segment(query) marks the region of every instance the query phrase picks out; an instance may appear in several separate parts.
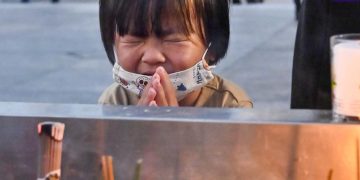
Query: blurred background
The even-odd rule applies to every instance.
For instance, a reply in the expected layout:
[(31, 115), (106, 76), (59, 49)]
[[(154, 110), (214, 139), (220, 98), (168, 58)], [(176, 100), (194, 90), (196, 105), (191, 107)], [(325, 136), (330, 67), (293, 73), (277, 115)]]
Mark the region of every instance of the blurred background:
[[(113, 82), (112, 77), (112, 67), (108, 60), (102, 45), (99, 29), (98, 14), (98, 0), (0, 0), (0, 101), (88, 104), (95, 104), (102, 91)], [(241, 4), (236, 0), (231, 4), (231, 37), (229, 50), (227, 55), (218, 65), (214, 72), (235, 82), (245, 89), (254, 102), (255, 108), (268, 108), (266, 107), (289, 109), (290, 101), (291, 74), (293, 50), (297, 24), (295, 16), (295, 6), (293, 0), (264, 0), (262, 3), (242, 0)]]

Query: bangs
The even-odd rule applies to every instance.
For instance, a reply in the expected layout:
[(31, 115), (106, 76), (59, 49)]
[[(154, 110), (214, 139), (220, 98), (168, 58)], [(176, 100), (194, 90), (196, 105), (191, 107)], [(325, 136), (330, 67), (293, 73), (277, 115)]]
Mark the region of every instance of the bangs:
[[(219, 60), (225, 56), (228, 47), (230, 31), (229, 16), (229, 0), (99, 0), (99, 14), (101, 37), (109, 60), (113, 65), (115, 61), (113, 48), (115, 39), (116, 32), (121, 36), (128, 34), (144, 37), (154, 34), (159, 37), (166, 35), (166, 31), (169, 30), (189, 36), (193, 33), (197, 34), (206, 46), (211, 42), (212, 44), (208, 51), (214, 55), (214, 59), (208, 65), (216, 64)], [(166, 29), (169, 24), (171, 29)]]
[(144, 37), (148, 36), (153, 33), (158, 37), (162, 37), (164, 34), (164, 25), (170, 23), (175, 23), (176, 32), (181, 33), (188, 36), (192, 33), (197, 31), (195, 27), (199, 27), (197, 25), (202, 23), (197, 22), (193, 22), (195, 18), (191, 18), (195, 16), (193, 16), (191, 1), (187, 0), (131, 0), (133, 3), (128, 3), (125, 1), (119, 4), (115, 18), (116, 25), (118, 34), (121, 36), (128, 34)]

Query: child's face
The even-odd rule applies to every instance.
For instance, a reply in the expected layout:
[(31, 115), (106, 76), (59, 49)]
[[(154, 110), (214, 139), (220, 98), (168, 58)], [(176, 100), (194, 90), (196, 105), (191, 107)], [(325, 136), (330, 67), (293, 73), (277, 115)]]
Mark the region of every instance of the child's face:
[(154, 33), (146, 37), (142, 37), (130, 34), (127, 34), (123, 36), (116, 34), (115, 41), (115, 48), (118, 60), (117, 63), (121, 65), (125, 70), (136, 73), (147, 75), (153, 75), (157, 67), (163, 66), (168, 74), (175, 72), (184, 70), (193, 66), (200, 60), (206, 48), (198, 34), (193, 33), (187, 36), (182, 33), (177, 31), (176, 25), (173, 23), (167, 23), (162, 25), (163, 37), (157, 37)]

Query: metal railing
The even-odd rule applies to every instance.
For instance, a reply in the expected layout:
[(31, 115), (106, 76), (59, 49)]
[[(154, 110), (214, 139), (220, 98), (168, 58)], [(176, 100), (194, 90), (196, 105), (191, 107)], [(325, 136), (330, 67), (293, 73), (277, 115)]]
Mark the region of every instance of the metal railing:
[[(120, 106), (115, 107), (95, 105), (11, 103), (0, 103), (0, 171), (3, 179), (35, 179), (37, 175), (37, 169), (47, 167), (58, 167), (59, 157), (61, 158), (61, 179), (207, 179), (333, 179), (356, 179), (359, 174), (359, 146), (360, 126), (356, 124), (332, 123), (330, 111), (293, 110), (266, 109), (255, 110), (196, 108), (167, 108)], [(60, 129), (54, 129), (58, 134), (52, 135), (48, 138), (38, 135), (38, 124), (44, 122), (60, 123)], [(46, 166), (46, 159), (39, 164), (37, 160), (41, 152), (51, 152), (46, 154), (54, 155), (54, 166)], [(60, 157), (57, 149), (51, 148), (61, 147), (62, 152)], [(59, 135), (60, 130), (65, 133), (63, 137)], [(61, 139), (62, 146), (56, 145)], [(64, 132), (61, 123), (66, 127)], [(38, 147), (39, 141), (43, 144)]]

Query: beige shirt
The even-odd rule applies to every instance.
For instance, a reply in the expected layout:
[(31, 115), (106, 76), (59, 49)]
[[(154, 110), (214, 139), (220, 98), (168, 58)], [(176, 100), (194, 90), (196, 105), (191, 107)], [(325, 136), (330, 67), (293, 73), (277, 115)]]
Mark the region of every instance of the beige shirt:
[[(252, 108), (253, 104), (252, 102), (245, 92), (245, 91), (233, 83), (220, 77), (215, 74), (215, 78), (202, 88), (199, 96), (195, 103), (194, 107), (229, 107), (248, 108)], [(113, 83), (103, 92), (99, 99), (99, 104), (124, 105), (136, 105), (139, 99), (137, 95), (130, 92), (117, 83)]]

